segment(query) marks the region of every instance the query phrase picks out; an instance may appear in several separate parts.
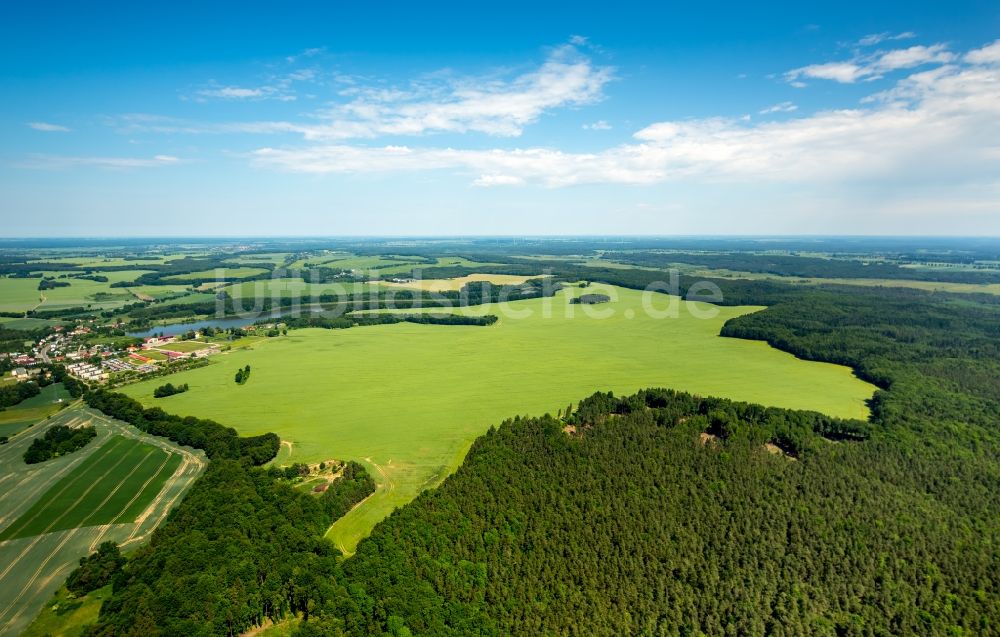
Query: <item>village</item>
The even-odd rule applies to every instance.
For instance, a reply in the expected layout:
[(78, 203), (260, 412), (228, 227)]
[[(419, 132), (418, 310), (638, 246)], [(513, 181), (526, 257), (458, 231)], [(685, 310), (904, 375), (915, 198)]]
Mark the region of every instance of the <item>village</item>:
[(8, 380), (19, 381), (28, 380), (36, 376), (43, 367), (52, 364), (63, 365), (71, 376), (89, 383), (102, 383), (147, 375), (166, 370), (168, 365), (193, 359), (203, 359), (220, 352), (222, 348), (219, 343), (207, 341), (201, 332), (189, 332), (182, 336), (150, 336), (141, 340), (127, 337), (101, 337), (98, 326), (80, 324), (75, 326), (55, 326), (51, 332), (34, 343), (29, 351), (0, 354), (1, 357), (10, 359)]

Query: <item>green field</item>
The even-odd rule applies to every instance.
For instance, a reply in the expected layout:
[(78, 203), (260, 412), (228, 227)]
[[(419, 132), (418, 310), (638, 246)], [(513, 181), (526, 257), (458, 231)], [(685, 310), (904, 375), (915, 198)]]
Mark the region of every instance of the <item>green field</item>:
[(21, 637), (76, 637), (82, 634), (86, 625), (95, 623), (103, 601), (111, 595), (111, 586), (109, 585), (77, 598), (65, 588), (61, 588), (42, 610), (23, 633)]
[(0, 322), (6, 329), (23, 330), (31, 330), (60, 325), (65, 325), (65, 321), (56, 320), (33, 318), (22, 318), (0, 317)]
[(236, 267), (221, 268), (174, 275), (165, 277), (161, 280), (168, 283), (177, 280), (185, 280), (197, 278), (209, 278), (223, 280), (237, 280), (259, 275), (268, 271), (260, 268), (236, 266)]
[(116, 307), (136, 300), (128, 288), (112, 288), (110, 284), (122, 281), (131, 281), (149, 270), (129, 270), (123, 271), (101, 272), (100, 275), (108, 278), (107, 283), (70, 277), (60, 278), (66, 272), (42, 272), (47, 276), (56, 276), (56, 281), (69, 283), (69, 287), (61, 287), (45, 290), (38, 290), (39, 278), (18, 278), (0, 277), (0, 311), (14, 311), (18, 312), (36, 308), (53, 309), (90, 305), (101, 308)]
[[(475, 309), (497, 313), (502, 320), (492, 327), (399, 324), (338, 330), (294, 330), (286, 336), (266, 340), (253, 348), (215, 357), (212, 365), (171, 375), (170, 382), (190, 384), (189, 392), (153, 401), (152, 391), (162, 378), (129, 386), (122, 391), (142, 401), (177, 414), (211, 418), (251, 435), (273, 430), (288, 442), (276, 462), (317, 461), (332, 457), (365, 461), (381, 487), (375, 495), (336, 524), (330, 534), (347, 551), (381, 519), (457, 468), (474, 438), (504, 418), (520, 414), (554, 413), (571, 402), (600, 389), (626, 394), (643, 387), (662, 386), (778, 406), (813, 409), (838, 416), (867, 418), (866, 401), (876, 388), (855, 378), (849, 368), (799, 360), (759, 342), (720, 338), (717, 333), (727, 319), (759, 309), (688, 304), (697, 312), (717, 312), (713, 319), (696, 319), (682, 302), (678, 318), (654, 319), (643, 312), (643, 294), (614, 287), (565, 290), (552, 299), (537, 299)], [(569, 296), (600, 289), (616, 296), (615, 302), (588, 308), (568, 304)], [(254, 371), (245, 386), (232, 383), (234, 372), (248, 363)], [(655, 295), (655, 307), (663, 310), (672, 297)], [(594, 313), (612, 311), (613, 317), (595, 318)]]
[(162, 349), (182, 353), (189, 353), (199, 351), (208, 348), (209, 344), (198, 341), (177, 341), (162, 346)]
[[(277, 278), (242, 282), (229, 285), (223, 289), (235, 299), (299, 297), (304, 304), (311, 301), (310, 297), (326, 294), (344, 295), (349, 294), (368, 294), (378, 289), (376, 284), (346, 282), (340, 283), (309, 283), (300, 278)], [(251, 307), (250, 303), (245, 303), (245, 307)]]
[(180, 463), (179, 456), (167, 453), (163, 450), (132, 439), (116, 436), (107, 441), (75, 470), (58, 482), (15, 522), (0, 532), (0, 541), (33, 536), (60, 530), (104, 524), (120, 524), (134, 521), (137, 515), (146, 507)]
[[(34, 423), (42, 420), (61, 409), (63, 404), (70, 400), (70, 396), (61, 383), (57, 383), (42, 388), (39, 394), (5, 410), (0, 411), (0, 436), (11, 436), (21, 431)], [(58, 402), (61, 398), (62, 403)]]

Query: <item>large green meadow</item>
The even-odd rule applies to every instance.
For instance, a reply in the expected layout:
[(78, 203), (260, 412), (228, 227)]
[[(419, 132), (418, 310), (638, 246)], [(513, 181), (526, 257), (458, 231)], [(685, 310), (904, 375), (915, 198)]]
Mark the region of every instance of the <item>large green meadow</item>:
[[(453, 471), (460, 463), (473, 439), (503, 419), (520, 414), (552, 413), (599, 389), (625, 394), (647, 386), (661, 386), (783, 407), (813, 409), (837, 416), (865, 418), (874, 387), (859, 380), (845, 367), (799, 360), (764, 343), (718, 337), (725, 320), (760, 308), (692, 305), (693, 311), (715, 313), (713, 318), (695, 318), (686, 303), (664, 295), (650, 297), (659, 311), (672, 301), (680, 307), (677, 318), (651, 318), (644, 310), (641, 292), (609, 287), (615, 302), (589, 307), (568, 304), (569, 297), (589, 290), (569, 289), (549, 299), (537, 299), (475, 309), (497, 313), (502, 319), (491, 327), (400, 324), (336, 330), (304, 329), (263, 341), (256, 347), (215, 357), (213, 365), (172, 375), (171, 383), (189, 383), (190, 391), (160, 400), (151, 396), (160, 379), (124, 387), (127, 394), (176, 414), (213, 418), (250, 435), (274, 430), (292, 446), (284, 445), (277, 462), (355, 459), (366, 462), (382, 488), (333, 527), (330, 536), (349, 552), (374, 524)], [(248, 383), (235, 384), (234, 372), (247, 364), (253, 369)]]

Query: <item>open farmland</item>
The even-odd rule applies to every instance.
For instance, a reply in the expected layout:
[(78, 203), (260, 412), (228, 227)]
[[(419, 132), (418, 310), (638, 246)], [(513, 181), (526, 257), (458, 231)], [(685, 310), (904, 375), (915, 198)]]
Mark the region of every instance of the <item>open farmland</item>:
[(378, 290), (378, 284), (347, 282), (312, 283), (297, 277), (290, 278), (273, 278), (235, 283), (227, 286), (222, 289), (235, 299), (240, 300), (243, 308), (252, 309), (254, 305), (254, 299), (270, 299), (286, 297), (299, 298), (305, 303), (310, 301), (310, 297), (318, 297), (325, 294), (343, 295), (348, 294), (368, 294)]
[[(127, 548), (143, 541), (164, 518), (204, 467), (204, 455), (146, 435), (131, 427), (86, 409), (70, 408), (0, 446), (0, 634), (18, 634), (65, 579), (81, 557), (90, 553), (101, 541), (112, 540)], [(35, 465), (24, 465), (21, 457), (26, 448), (52, 424), (96, 426), (99, 436), (80, 451)]]
[[(137, 399), (176, 414), (211, 418), (252, 435), (274, 430), (286, 441), (277, 462), (313, 462), (332, 457), (364, 461), (381, 487), (377, 493), (333, 526), (330, 536), (348, 552), (381, 519), (457, 468), (474, 438), (501, 419), (519, 414), (554, 412), (597, 389), (626, 393), (647, 386), (661, 386), (790, 408), (813, 409), (837, 416), (865, 418), (874, 387), (857, 379), (848, 368), (800, 360), (760, 342), (718, 337), (725, 320), (760, 309), (680, 303), (678, 318), (654, 319), (643, 310), (643, 293), (607, 286), (614, 302), (588, 308), (568, 304), (569, 297), (596, 289), (566, 289), (553, 298), (521, 301), (473, 309), (500, 315), (500, 321), (492, 327), (397, 324), (339, 330), (295, 329), (287, 336), (264, 340), (254, 348), (217, 357), (211, 365), (170, 376), (171, 383), (189, 383), (189, 392), (154, 401), (151, 393), (161, 378), (129, 386), (122, 390)], [(249, 364), (254, 371), (245, 386), (232, 383), (237, 369)], [(673, 297), (656, 294), (654, 305), (662, 311)], [(690, 310), (715, 313), (713, 318), (698, 319)]]
[(542, 275), (532, 276), (525, 276), (483, 273), (479, 273), (448, 279), (419, 279), (407, 282), (396, 283), (388, 282), (382, 284), (387, 286), (417, 289), (431, 292), (458, 291), (468, 283), (487, 282), (499, 285), (518, 285), (534, 278), (538, 278)]
[(245, 279), (265, 273), (268, 271), (261, 268), (234, 266), (236, 267), (219, 268), (192, 272), (168, 276), (164, 277), (162, 280), (168, 283), (172, 281), (184, 281), (192, 279), (201, 279), (205, 278), (216, 279), (220, 281)]
[(103, 444), (71, 473), (52, 486), (37, 502), (14, 522), (0, 532), (0, 541), (32, 536), (72, 528), (133, 521), (180, 463), (180, 457), (153, 446), (116, 435)]
[(132, 281), (149, 270), (124, 270), (98, 273), (108, 279), (107, 283), (74, 277), (58, 278), (68, 273), (54, 271), (41, 273), (47, 276), (54, 276), (56, 281), (68, 283), (68, 287), (59, 287), (39, 291), (40, 278), (24, 278), (0, 277), (0, 311), (19, 312), (34, 309), (54, 309), (81, 306), (91, 306), (99, 308), (117, 307), (134, 301), (135, 297), (129, 288), (111, 288), (111, 284), (122, 281)]

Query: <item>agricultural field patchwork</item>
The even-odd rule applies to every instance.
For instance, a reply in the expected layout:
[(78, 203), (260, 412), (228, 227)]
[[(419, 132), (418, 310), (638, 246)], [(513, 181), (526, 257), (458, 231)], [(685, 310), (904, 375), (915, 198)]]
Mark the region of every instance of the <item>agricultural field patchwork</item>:
[(114, 308), (136, 300), (129, 288), (116, 288), (110, 287), (113, 283), (133, 280), (149, 270), (127, 270), (123, 271), (99, 272), (100, 276), (107, 277), (107, 282), (95, 281), (70, 276), (63, 278), (58, 278), (68, 273), (57, 271), (42, 271), (43, 275), (56, 277), (55, 281), (68, 283), (68, 287), (60, 287), (44, 290), (38, 290), (40, 278), (26, 278), (0, 277), (0, 311), (19, 312), (35, 309), (53, 309), (83, 306), (91, 306), (97, 308)]
[[(93, 551), (100, 542), (110, 540), (121, 544), (124, 551), (144, 541), (177, 503), (205, 466), (205, 455), (144, 434), (131, 427), (87, 409), (75, 407), (64, 410), (0, 446), (0, 634), (19, 634), (60, 586), (79, 559)], [(79, 451), (34, 465), (25, 465), (21, 457), (31, 442), (53, 424), (97, 427), (97, 438)]]
[[(597, 390), (628, 393), (644, 387), (660, 386), (789, 408), (812, 409), (836, 416), (866, 418), (874, 387), (856, 378), (847, 367), (799, 360), (760, 342), (718, 337), (722, 325), (727, 319), (761, 309), (754, 307), (715, 307), (660, 295), (647, 299), (641, 292), (608, 286), (564, 289), (554, 297), (471, 308), (475, 312), (497, 314), (500, 322), (490, 327), (399, 324), (336, 330), (304, 329), (260, 342), (256, 347), (215, 357), (211, 365), (170, 376), (171, 383), (189, 383), (190, 391), (155, 401), (151, 394), (162, 378), (127, 386), (120, 390), (150, 406), (155, 405), (172, 413), (213, 419), (251, 435), (274, 431), (287, 441), (275, 463), (314, 462), (333, 457), (364, 462), (380, 485), (378, 492), (334, 525), (329, 535), (348, 553), (377, 522), (427, 488), (435, 486), (459, 465), (473, 439), (502, 419), (520, 414), (552, 413)], [(572, 296), (596, 291), (610, 294), (612, 302), (586, 308), (568, 303)], [(652, 318), (643, 308), (650, 301), (659, 312), (675, 302), (680, 310), (676, 318)], [(234, 372), (248, 364), (254, 372), (244, 386), (233, 383)], [(713, 314), (712, 318), (696, 318), (693, 312)]]
[(103, 444), (72, 472), (55, 484), (29, 509), (15, 522), (0, 531), (0, 542), (79, 527), (133, 522), (135, 518), (148, 504), (181, 462), (179, 456), (133, 439), (115, 436)]

